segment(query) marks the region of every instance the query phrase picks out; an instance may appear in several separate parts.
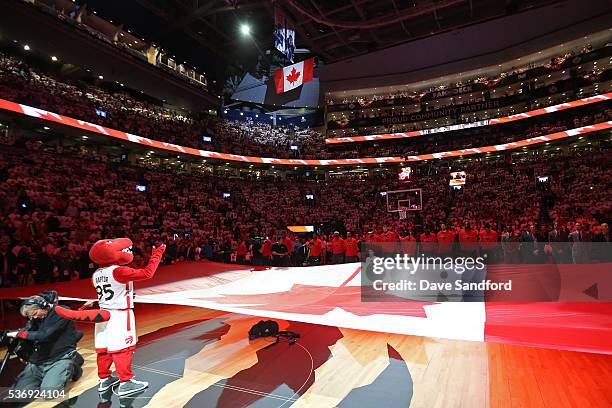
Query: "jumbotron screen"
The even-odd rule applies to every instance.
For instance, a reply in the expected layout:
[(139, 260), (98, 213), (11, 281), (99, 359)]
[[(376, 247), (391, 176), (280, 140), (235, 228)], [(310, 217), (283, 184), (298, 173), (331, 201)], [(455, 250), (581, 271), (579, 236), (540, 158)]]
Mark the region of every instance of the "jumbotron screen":
[(463, 170), (458, 172), (451, 172), (450, 175), (449, 185), (452, 186), (460, 186), (465, 185), (466, 181), (466, 174)]
[(401, 181), (409, 181), (411, 177), (412, 171), (411, 167), (402, 167), (401, 170), (398, 175), (398, 179)]

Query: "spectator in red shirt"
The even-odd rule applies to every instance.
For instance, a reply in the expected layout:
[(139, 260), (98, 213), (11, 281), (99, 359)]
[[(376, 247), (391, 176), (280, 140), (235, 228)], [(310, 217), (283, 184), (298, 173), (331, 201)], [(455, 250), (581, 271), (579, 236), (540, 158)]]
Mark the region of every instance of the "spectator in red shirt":
[(287, 259), (288, 259), (289, 266), (291, 266), (293, 257), (294, 247), (294, 241), (291, 237), (290, 234), (285, 234), (282, 243), (286, 246), (288, 251), (288, 255)]
[(474, 256), (476, 249), (476, 244), (478, 240), (478, 235), (476, 230), (471, 228), (470, 222), (465, 224), (465, 228), (459, 232), (459, 240), (462, 253), (466, 256)]
[(312, 239), (308, 245), (310, 249), (308, 263), (311, 265), (319, 265), (321, 261), (321, 255), (323, 248), (323, 242), (319, 239), (318, 234), (314, 233)]
[(332, 256), (332, 252), (331, 241), (329, 237), (322, 236), (322, 241), (321, 262), (321, 264), (326, 264), (331, 261)]
[(376, 244), (375, 246), (377, 236), (376, 235), (372, 229), (371, 231), (369, 231), (364, 240), (364, 244), (367, 250), (368, 249), (375, 249)]
[(400, 253), (404, 254), (404, 253), (410, 256), (415, 256), (417, 247), (417, 240), (410, 230), (400, 237), (400, 241), (401, 249)]
[(440, 232), (439, 230), (437, 234), (438, 248), (438, 252), (440, 256), (444, 256), (448, 255), (452, 253), (453, 245), (455, 239), (455, 235), (453, 231), (448, 230), (446, 224), (442, 223), (440, 227)]
[[(484, 229), (481, 230), (479, 235), (480, 237), (480, 242), (485, 243), (494, 243), (498, 242), (498, 235), (496, 231), (492, 229), (489, 223), (486, 223)], [(493, 245), (482, 245), (482, 247), (491, 247), (495, 245)]]
[(399, 241), (399, 237), (397, 233), (393, 230), (388, 230), (386, 233), (385, 237), (385, 241), (388, 243), (395, 243)]
[(486, 257), (487, 263), (491, 263), (496, 261), (497, 257), (497, 249), (498, 235), (496, 231), (491, 229), (490, 223), (486, 223), (485, 228), (480, 231), (479, 237), (480, 237), (482, 256)]
[(387, 249), (385, 244), (386, 242), (386, 228), (379, 228), (377, 232), (375, 230), (373, 237), (374, 241), (373, 248), (376, 254), (383, 254)]
[(283, 241), (282, 243), (286, 245), (288, 250), (289, 255), (291, 255), (293, 253), (294, 249), (294, 242), (290, 235), (288, 234), (286, 234), (283, 239)]
[(244, 240), (240, 240), (240, 241), (236, 248), (236, 255), (237, 257), (236, 262), (240, 264), (244, 264), (245, 262), (247, 250), (247, 246), (245, 241)]
[(344, 262), (345, 242), (340, 235), (338, 231), (335, 231), (333, 237), (331, 241), (332, 253), (332, 264), (339, 264)]
[(266, 238), (262, 245), (261, 251), (264, 265), (269, 266), (272, 264), (272, 247), (273, 243), (267, 236)]
[(373, 231), (371, 230), (370, 229), (364, 239), (364, 240), (366, 244), (371, 245), (374, 241), (375, 243), (375, 236)]
[(359, 241), (353, 236), (351, 232), (347, 232), (347, 237), (345, 241), (345, 260), (347, 263), (358, 262), (359, 260), (358, 256), (359, 250)]
[(421, 248), (422, 252), (426, 255), (430, 255), (435, 251), (436, 241), (436, 235), (430, 231), (429, 227), (425, 227), (424, 234), (423, 232), (420, 236)]
[(383, 235), (384, 242), (382, 246), (383, 246), (384, 252), (392, 255), (396, 253), (399, 240), (399, 235), (392, 229), (388, 229), (390, 230), (385, 231)]

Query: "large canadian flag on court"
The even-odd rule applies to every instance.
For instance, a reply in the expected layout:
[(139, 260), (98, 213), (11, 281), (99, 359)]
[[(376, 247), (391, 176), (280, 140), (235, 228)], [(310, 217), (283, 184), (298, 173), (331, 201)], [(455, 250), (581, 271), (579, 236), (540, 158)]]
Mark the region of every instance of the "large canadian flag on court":
[[(528, 293), (550, 296), (557, 290), (560, 301), (545, 301), (507, 300), (508, 294), (500, 292), (498, 300), (488, 296), (487, 301), (455, 302), (430, 297), (420, 298), (418, 294), (393, 290), (387, 293), (373, 293), (363, 285), (371, 278), (361, 276), (361, 263), (303, 267), (263, 268), (211, 262), (182, 262), (160, 267), (154, 278), (135, 284), (136, 303), (170, 304), (197, 307), (266, 318), (388, 333), (449, 339), (491, 342), (608, 354), (612, 355), (612, 302), (607, 301), (612, 293), (612, 281), (609, 277), (612, 263), (590, 264), (588, 270), (581, 264), (558, 265), (552, 264), (500, 264), (487, 266), (487, 277), (499, 283), (511, 279), (515, 297)], [(56, 290), (63, 300), (95, 300), (96, 294), (89, 278), (73, 281), (14, 288), (0, 288), (0, 299), (18, 299), (50, 289)], [(429, 284), (446, 281), (445, 277), (425, 269)]]
[(274, 77), (276, 89), (276, 92), (280, 94), (296, 88), (312, 80), (313, 79), (314, 57), (286, 67), (280, 68), (275, 71)]

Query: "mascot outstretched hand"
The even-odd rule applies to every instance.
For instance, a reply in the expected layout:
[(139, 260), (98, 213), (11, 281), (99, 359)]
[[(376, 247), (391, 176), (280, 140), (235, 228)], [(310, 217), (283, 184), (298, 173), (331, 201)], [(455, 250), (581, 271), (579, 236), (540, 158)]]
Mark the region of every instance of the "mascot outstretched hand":
[[(146, 268), (136, 269), (125, 266), (133, 262), (132, 241), (127, 238), (99, 240), (91, 248), (89, 252), (90, 259), (99, 266), (92, 278), (98, 297), (99, 309), (74, 311), (66, 310), (64, 317), (74, 320), (95, 322), (95, 347), (97, 355), (98, 374), (100, 381), (98, 390), (103, 393), (119, 382), (116, 395), (123, 396), (139, 392), (148, 386), (147, 382), (135, 380), (131, 365), (137, 339), (133, 309), (133, 282), (148, 279), (154, 276), (166, 247), (162, 245), (153, 248), (151, 257)], [(112, 375), (111, 367), (114, 362), (117, 377)]]

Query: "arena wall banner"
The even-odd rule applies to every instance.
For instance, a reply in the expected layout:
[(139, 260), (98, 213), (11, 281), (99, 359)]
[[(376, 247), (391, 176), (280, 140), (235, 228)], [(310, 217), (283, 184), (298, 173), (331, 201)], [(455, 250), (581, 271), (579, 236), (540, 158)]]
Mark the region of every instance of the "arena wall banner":
[(591, 125), (503, 144), (449, 151), (403, 157), (399, 156), (343, 159), (287, 159), (247, 156), (196, 149), (156, 140), (105, 127), (85, 121), (72, 118), (14, 102), (0, 99), (0, 109), (5, 110), (56, 123), (114, 138), (142, 145), (149, 149), (154, 148), (169, 151), (179, 154), (186, 154), (203, 158), (234, 162), (297, 166), (327, 166), (400, 163), (475, 155), (485, 153), (491, 153), (512, 150), (580, 135), (584, 135), (607, 129), (612, 128), (612, 121), (603, 122)]
[(483, 126), (501, 124), (529, 118), (595, 103), (612, 99), (612, 92), (604, 94), (598, 95), (560, 104), (534, 110), (505, 117), (498, 118), (473, 122), (465, 124), (460, 124), (420, 130), (416, 131), (385, 134), (379, 134), (360, 136), (341, 137), (333, 138), (327, 138), (325, 144), (334, 144), (360, 142), (369, 141), (408, 138), (431, 134), (439, 133)]

